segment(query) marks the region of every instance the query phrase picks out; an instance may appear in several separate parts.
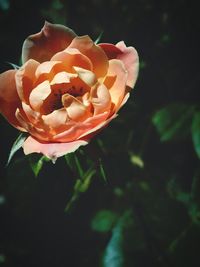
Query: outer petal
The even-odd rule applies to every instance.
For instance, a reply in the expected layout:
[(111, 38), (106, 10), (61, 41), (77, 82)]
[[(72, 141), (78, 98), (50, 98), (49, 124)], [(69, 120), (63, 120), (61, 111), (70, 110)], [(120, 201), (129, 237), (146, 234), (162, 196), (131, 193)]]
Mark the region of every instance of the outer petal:
[(81, 146), (83, 145), (87, 145), (88, 143), (88, 141), (84, 140), (79, 140), (71, 142), (65, 143), (41, 143), (32, 137), (30, 135), (25, 141), (23, 145), (24, 152), (27, 156), (27, 154), (36, 153), (41, 153), (48, 157), (49, 158), (55, 161), (57, 158), (62, 156), (68, 153), (74, 152), (76, 150)]
[(115, 106), (115, 111), (117, 110), (121, 103), (125, 95), (126, 85), (127, 79), (127, 75), (128, 75), (127, 71), (124, 67), (124, 63), (119, 60), (113, 59), (109, 61), (109, 64), (108, 77), (116, 77), (116, 79), (113, 84), (111, 88), (109, 90), (111, 97), (112, 104), (113, 102)]
[(17, 119), (16, 120), (15, 114), (16, 110), (21, 104), (17, 91), (15, 81), (15, 76), (16, 70), (8, 70), (0, 75), (0, 111), (11, 124), (17, 128), (23, 131), (24, 131)]
[(117, 59), (122, 60), (128, 72), (127, 86), (133, 88), (137, 79), (138, 75), (139, 65), (139, 59), (137, 51), (132, 47), (126, 47), (125, 43), (122, 41), (118, 43), (117, 42), (116, 47), (120, 49), (123, 53), (118, 55), (117, 58)]
[(103, 49), (107, 56), (109, 60), (112, 59), (116, 59), (118, 56), (119, 55), (123, 53), (122, 50), (119, 49), (119, 48), (112, 44), (108, 43), (102, 43), (97, 45), (99, 46)]
[(82, 37), (77, 37), (73, 39), (72, 43), (70, 44), (69, 48), (74, 48), (78, 49), (81, 53), (87, 56), (91, 61), (93, 65), (93, 72), (96, 74), (97, 78), (105, 76), (107, 72), (108, 66), (108, 59), (104, 51), (99, 46), (95, 45), (91, 39), (90, 40), (89, 36), (80, 36)]
[(30, 35), (24, 42), (22, 50), (22, 61), (23, 63), (32, 58), (40, 62), (46, 61), (50, 59), (54, 54), (66, 48), (71, 42), (76, 35), (71, 29), (62, 25), (56, 24), (52, 24), (48, 22), (45, 22), (44, 26), (40, 32), (36, 34)]
[(35, 75), (36, 70), (40, 63), (34, 60), (30, 59), (18, 70), (17, 71), (15, 76), (17, 91), (19, 96), (21, 100), (27, 103), (29, 103), (29, 96), (36, 78)]

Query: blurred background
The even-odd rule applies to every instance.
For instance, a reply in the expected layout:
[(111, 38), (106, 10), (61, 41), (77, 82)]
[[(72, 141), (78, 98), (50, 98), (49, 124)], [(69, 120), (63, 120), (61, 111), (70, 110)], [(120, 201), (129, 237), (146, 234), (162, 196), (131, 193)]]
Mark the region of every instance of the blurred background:
[(200, 232), (200, 101), (199, 86), (200, 78), (199, 67), (200, 27), (199, 10), (192, 1), (182, 0), (169, 1), (137, 0), (130, 1), (112, 0), (51, 0), (35, 1), (17, 0), (0, 0), (0, 72), (11, 68), (8, 62), (19, 64), (23, 41), (29, 35), (40, 31), (45, 20), (70, 26), (79, 35), (88, 34), (95, 41), (103, 30), (101, 42), (116, 43), (123, 39), (128, 46), (134, 46), (140, 55), (140, 71), (138, 80), (129, 100), (120, 112), (118, 117), (87, 146), (73, 154), (58, 160), (55, 165), (49, 162), (39, 160), (38, 156), (25, 157), (21, 151), (17, 152), (9, 166), (5, 167), (11, 147), (19, 133), (6, 122), (4, 118), (0, 116), (0, 148), (0, 266), (11, 267), (53, 266), (60, 267), (158, 267), (187, 267), (200, 266), (199, 252)]

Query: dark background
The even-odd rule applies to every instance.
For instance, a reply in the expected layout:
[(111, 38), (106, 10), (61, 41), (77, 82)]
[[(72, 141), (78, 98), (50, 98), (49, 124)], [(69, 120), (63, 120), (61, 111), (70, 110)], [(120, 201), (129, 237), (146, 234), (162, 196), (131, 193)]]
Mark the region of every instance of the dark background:
[[(1, 116), (0, 121), (0, 163), (1, 169), (0, 186), (0, 266), (18, 266), (22, 267), (41, 266), (82, 266), (126, 267), (187, 266), (199, 266), (200, 216), (199, 201), (200, 185), (198, 152), (196, 155), (191, 132), (192, 115), (185, 119), (184, 114), (191, 110), (198, 112), (199, 102), (199, 50), (200, 44), (199, 37), (200, 27), (199, 8), (191, 1), (182, 0), (168, 1), (138, 0), (132, 1), (108, 0), (72, 1), (56, 0), (50, 1), (0, 0), (0, 68), (1, 72), (10, 68), (8, 61), (19, 65), (22, 43), (27, 36), (40, 30), (46, 20), (67, 25), (79, 35), (89, 34), (94, 41), (103, 30), (102, 42), (116, 43), (121, 40), (136, 48), (140, 57), (140, 71), (138, 81), (126, 106), (121, 110), (118, 118), (83, 150), (84, 156), (76, 152), (86, 170), (95, 158), (101, 158), (108, 181), (104, 182), (98, 170), (89, 188), (76, 202), (67, 214), (64, 209), (72, 194), (76, 176), (62, 157), (54, 165), (49, 162), (45, 164), (36, 179), (29, 165), (30, 159), (25, 157), (20, 150), (13, 159), (9, 167), (5, 168), (6, 161), (11, 147), (18, 134)], [(157, 112), (166, 108), (168, 114), (160, 118), (159, 123), (152, 120)], [(162, 137), (167, 131), (171, 132), (171, 137), (162, 142)], [(134, 154), (144, 163), (144, 167), (134, 159)], [(177, 123), (182, 115), (184, 123)], [(163, 130), (159, 130), (164, 123)]]

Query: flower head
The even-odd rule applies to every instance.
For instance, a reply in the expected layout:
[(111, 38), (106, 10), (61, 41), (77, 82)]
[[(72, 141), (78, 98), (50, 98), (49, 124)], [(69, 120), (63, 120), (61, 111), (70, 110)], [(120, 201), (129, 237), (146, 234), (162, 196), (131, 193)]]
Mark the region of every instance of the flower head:
[(34, 152), (41, 153), (52, 159), (54, 159), (67, 153), (75, 151), (80, 145), (86, 145), (91, 138), (111, 121), (128, 98), (130, 90), (135, 84), (138, 73), (138, 55), (136, 51), (133, 47), (126, 47), (125, 43), (121, 41), (115, 45), (106, 43), (96, 44), (91, 40), (89, 36), (78, 36), (70, 29), (62, 25), (46, 23), (41, 31), (28, 37), (24, 42), (22, 50), (22, 61), (23, 65), (17, 70), (8, 70), (0, 75), (0, 111), (8, 121), (8, 122), (21, 131), (28, 132), (29, 136), (24, 142), (23, 147), (25, 154), (29, 154)]

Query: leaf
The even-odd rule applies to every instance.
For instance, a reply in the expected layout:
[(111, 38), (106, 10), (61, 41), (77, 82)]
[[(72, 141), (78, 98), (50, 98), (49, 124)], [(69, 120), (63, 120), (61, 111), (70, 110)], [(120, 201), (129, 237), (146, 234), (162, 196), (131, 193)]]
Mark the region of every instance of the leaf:
[(15, 153), (21, 148), (26, 138), (27, 138), (26, 135), (25, 135), (22, 133), (21, 133), (16, 140), (13, 145), (10, 152), (6, 166), (8, 166)]
[(107, 232), (111, 230), (116, 221), (118, 217), (116, 213), (112, 211), (108, 210), (100, 210), (94, 217), (92, 220), (91, 224), (91, 228), (96, 231), (99, 232)]
[(4, 10), (2, 11), (7, 11), (10, 7), (10, 1), (8, 0), (0, 0), (0, 9)]
[(166, 141), (177, 138), (181, 138), (185, 137), (189, 134), (189, 130), (191, 125), (192, 116), (194, 111), (194, 106), (190, 105), (183, 104), (179, 103), (181, 104), (171, 104), (163, 108), (157, 112), (155, 114), (152, 119), (153, 123), (155, 126), (157, 130), (160, 135), (160, 140), (162, 141)]
[(101, 31), (101, 32), (97, 38), (94, 43), (97, 44), (98, 44), (102, 37), (103, 33), (103, 31)]
[(30, 165), (33, 172), (36, 178), (39, 174), (39, 173), (41, 170), (43, 166), (44, 162), (46, 162), (50, 161), (50, 159), (44, 156), (43, 156), (38, 159), (37, 155), (35, 159), (33, 155), (31, 155), (29, 159), (30, 159)]
[(99, 166), (101, 177), (103, 178), (104, 182), (108, 183), (107, 182), (107, 179), (103, 165), (101, 159), (99, 159)]
[(79, 178), (83, 178), (84, 173), (83, 168), (82, 168), (79, 160), (75, 153), (70, 153), (66, 155), (65, 154), (65, 159), (69, 167)]
[(103, 258), (103, 267), (126, 267), (125, 263), (124, 246), (126, 242), (124, 232), (127, 228), (129, 228), (132, 223), (132, 214), (130, 210), (128, 210), (124, 212), (124, 213), (119, 219), (112, 231), (112, 236), (106, 248)]
[(78, 191), (82, 193), (87, 191), (90, 185), (92, 177), (93, 177), (96, 172), (96, 170), (92, 168), (90, 168), (84, 175), (83, 179), (79, 181), (81, 181), (81, 182), (77, 188)]
[(91, 180), (94, 175), (96, 172), (96, 170), (91, 167), (84, 175), (82, 179), (77, 179), (74, 186), (74, 190), (72, 196), (66, 206), (64, 210), (64, 212), (68, 212), (71, 207), (79, 198), (80, 194), (86, 192), (88, 189), (91, 183)]
[(8, 64), (12, 66), (15, 70), (17, 70), (21, 67), (13, 63), (9, 62), (7, 62)]
[(192, 139), (195, 151), (196, 151), (198, 158), (200, 158), (200, 111), (199, 111), (195, 113), (193, 118), (192, 125)]

